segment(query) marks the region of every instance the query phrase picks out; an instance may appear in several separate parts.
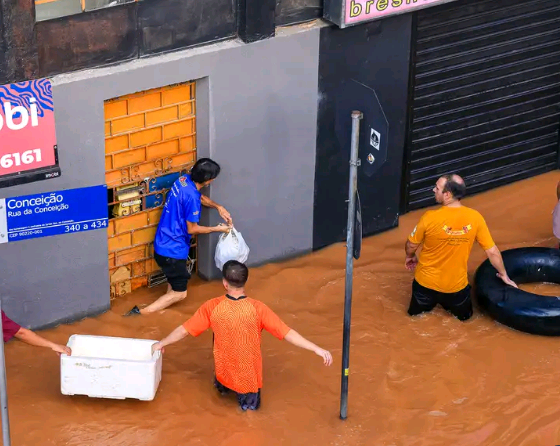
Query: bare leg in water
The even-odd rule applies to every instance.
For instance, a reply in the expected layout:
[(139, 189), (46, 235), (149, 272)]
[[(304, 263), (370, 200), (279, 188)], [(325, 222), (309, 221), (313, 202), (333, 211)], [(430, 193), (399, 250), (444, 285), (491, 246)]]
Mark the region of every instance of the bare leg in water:
[(147, 315), (166, 308), (176, 303), (185, 299), (187, 295), (187, 291), (173, 291), (170, 284), (168, 284), (166, 294), (159, 297), (156, 301), (142, 309), (140, 309), (136, 306), (128, 313), (126, 315), (138, 314)]

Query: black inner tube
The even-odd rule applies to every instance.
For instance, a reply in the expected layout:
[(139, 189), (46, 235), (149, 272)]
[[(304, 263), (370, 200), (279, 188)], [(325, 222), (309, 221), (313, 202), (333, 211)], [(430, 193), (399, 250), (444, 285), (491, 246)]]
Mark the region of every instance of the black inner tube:
[[(474, 282), (475, 295), (481, 308), (499, 322), (512, 328), (528, 333), (549, 336), (560, 336), (560, 297), (548, 296), (542, 296), (509, 286), (496, 276), (497, 272), (487, 258), (476, 271)], [(507, 250), (502, 253), (505, 267), (511, 279), (518, 284), (527, 283), (544, 282), (560, 284), (560, 250), (551, 248), (538, 248), (532, 247)]]

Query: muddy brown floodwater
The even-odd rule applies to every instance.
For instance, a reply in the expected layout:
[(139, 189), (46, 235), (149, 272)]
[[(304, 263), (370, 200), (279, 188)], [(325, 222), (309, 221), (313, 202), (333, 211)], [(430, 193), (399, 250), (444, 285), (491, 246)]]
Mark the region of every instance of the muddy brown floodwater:
[(556, 297), (560, 296), (560, 285), (551, 283), (529, 283), (523, 284), (518, 285), (521, 289), (526, 291), (532, 293), (544, 296), (552, 296)]
[[(493, 445), (498, 446), (552, 446), (560, 443), (560, 338), (540, 337), (510, 330), (477, 311), (469, 322), (461, 323), (440, 309), (414, 319), (406, 315), (412, 276), (404, 267), (403, 242), (423, 211), (402, 216), (399, 228), (365, 240), (361, 259), (355, 262), (355, 269), (350, 368), (349, 416), (345, 423), (338, 418), (339, 404), (344, 286), (345, 250), (342, 244), (287, 262), (251, 269), (247, 293), (269, 305), (293, 328), (333, 353), (335, 364), (327, 369), (318, 356), (264, 334), (263, 339), (264, 374), (263, 403), (259, 412), (240, 413), (233, 399), (218, 397), (212, 386), (211, 332), (167, 347), (163, 362), (163, 378), (154, 401), (92, 399), (60, 395), (60, 361), (54, 353), (13, 341), (6, 344), (6, 352), (12, 444), (19, 446), (76, 445), (116, 446), (235, 445), (306, 445), (447, 446)], [(551, 227), (551, 213), (555, 203), (557, 173), (551, 173), (464, 200), (483, 214), (501, 250), (523, 246), (556, 246)], [(49, 338), (65, 344), (72, 333), (160, 339), (191, 315), (204, 300), (222, 294), (220, 282), (193, 282), (186, 301), (151, 317), (124, 318), (120, 315), (134, 304), (147, 304), (165, 288), (146, 289), (113, 303), (112, 310), (100, 316), (42, 332)], [(475, 245), (469, 265), (470, 277), (485, 257), (482, 250)], [(78, 294), (66, 298), (80, 299)]]

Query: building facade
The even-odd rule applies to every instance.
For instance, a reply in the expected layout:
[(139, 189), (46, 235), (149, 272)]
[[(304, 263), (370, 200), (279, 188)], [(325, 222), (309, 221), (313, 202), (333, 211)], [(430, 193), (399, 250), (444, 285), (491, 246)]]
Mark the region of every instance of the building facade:
[[(60, 176), (0, 188), (2, 198), (106, 185), (108, 225), (100, 229), (0, 244), (2, 305), (15, 318), (34, 328), (70, 321), (107, 310), (111, 300), (138, 288), (158, 283), (161, 277), (153, 260), (152, 242), (167, 187), (199, 157), (210, 156), (222, 165), (222, 173), (207, 192), (211, 198), (227, 207), (251, 249), (250, 266), (307, 253), (345, 239), (347, 206), (350, 109), (365, 110), (360, 157), (364, 166), (373, 152), (371, 167), (358, 173), (365, 236), (396, 227), (401, 213), (430, 205), (430, 190), (438, 176), (451, 170), (464, 175), (471, 190), (477, 192), (558, 168), (560, 113), (560, 5), (549, 0), (462, 0), (430, 3), (429, 8), (398, 10), (406, 2), (340, 2), (346, 7), (394, 8), (394, 15), (374, 17), (342, 27), (322, 19), (324, 13), (322, 0), (239, 1), (141, 0), (137, 2), (94, 0), (2, 0), (3, 57), (0, 61), (0, 83), (6, 85), (32, 79), (47, 79), (51, 82)], [(217, 236), (196, 239), (191, 250), (192, 268), (205, 280), (219, 276), (213, 260)], [(203, 211), (202, 223), (218, 224), (216, 213)]]

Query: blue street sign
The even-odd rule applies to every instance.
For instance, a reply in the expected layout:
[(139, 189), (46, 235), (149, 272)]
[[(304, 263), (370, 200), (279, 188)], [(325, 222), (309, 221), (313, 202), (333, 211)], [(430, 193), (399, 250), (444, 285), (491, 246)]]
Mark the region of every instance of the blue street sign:
[(5, 243), (28, 239), (107, 228), (108, 224), (108, 212), (107, 189), (105, 185), (90, 187), (0, 199), (0, 243)]

